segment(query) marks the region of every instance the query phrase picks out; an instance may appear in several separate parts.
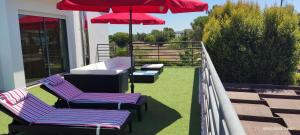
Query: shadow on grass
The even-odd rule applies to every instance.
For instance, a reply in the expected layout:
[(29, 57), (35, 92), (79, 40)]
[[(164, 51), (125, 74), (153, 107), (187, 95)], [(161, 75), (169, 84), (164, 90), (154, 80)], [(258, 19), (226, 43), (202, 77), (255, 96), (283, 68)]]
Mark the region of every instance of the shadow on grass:
[(198, 101), (199, 89), (199, 82), (200, 82), (199, 78), (200, 68), (195, 68), (194, 77), (193, 87), (192, 100), (191, 105), (190, 120), (189, 135), (200, 135), (201, 131), (200, 132), (201, 122), (201, 113), (200, 109), (201, 109)]
[(129, 135), (155, 135), (159, 132), (173, 123), (177, 120), (181, 118), (181, 115), (175, 110), (154, 99), (151, 97), (149, 97), (148, 100), (149, 109), (148, 111), (144, 113), (142, 122), (138, 122), (135, 120), (134, 119), (133, 128), (133, 132)]

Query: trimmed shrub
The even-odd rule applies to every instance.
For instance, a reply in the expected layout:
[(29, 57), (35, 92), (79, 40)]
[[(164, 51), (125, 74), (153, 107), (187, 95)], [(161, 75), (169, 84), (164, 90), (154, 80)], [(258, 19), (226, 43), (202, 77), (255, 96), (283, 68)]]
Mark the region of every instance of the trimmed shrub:
[(257, 62), (258, 73), (260, 76), (256, 79), (262, 82), (273, 83), (281, 83), (288, 84), (292, 82), (292, 79), (297, 69), (299, 58), (299, 34), (298, 17), (293, 8), (289, 6), (284, 8), (276, 7), (272, 7), (265, 10), (264, 15), (265, 16), (264, 21), (264, 40), (257, 57), (259, 57), (261, 62)]
[(203, 40), (218, 72), (222, 80), (226, 82), (245, 83), (260, 83), (283, 84), (289, 84), (293, 82), (293, 76), (295, 73), (297, 64), (299, 60), (299, 34), (298, 17), (292, 7), (288, 6), (283, 8), (275, 7), (267, 8), (263, 13), (257, 4), (242, 1), (235, 3), (229, 1), (223, 6), (217, 6), (210, 12), (209, 19), (204, 30)]

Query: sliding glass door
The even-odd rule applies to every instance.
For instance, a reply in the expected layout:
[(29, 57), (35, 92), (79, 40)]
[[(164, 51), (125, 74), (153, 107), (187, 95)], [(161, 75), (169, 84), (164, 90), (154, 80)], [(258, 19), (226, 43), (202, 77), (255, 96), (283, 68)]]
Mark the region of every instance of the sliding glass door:
[(68, 71), (69, 69), (68, 53), (66, 31), (66, 24), (64, 19), (52, 18), (36, 16), (23, 15), (19, 15), (20, 28), (21, 34), (22, 49), (25, 72), (26, 81), (27, 83), (35, 81), (47, 76)]

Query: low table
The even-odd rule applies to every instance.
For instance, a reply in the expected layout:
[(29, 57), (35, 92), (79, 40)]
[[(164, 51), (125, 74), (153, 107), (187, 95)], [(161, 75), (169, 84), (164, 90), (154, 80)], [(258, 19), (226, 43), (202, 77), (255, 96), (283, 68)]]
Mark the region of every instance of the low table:
[(141, 70), (146, 71), (152, 70), (156, 71), (160, 71), (158, 72), (161, 73), (163, 72), (164, 64), (146, 64), (142, 66), (141, 69)]
[(133, 73), (133, 81), (136, 83), (153, 83), (158, 79), (159, 75), (159, 71), (137, 71)]

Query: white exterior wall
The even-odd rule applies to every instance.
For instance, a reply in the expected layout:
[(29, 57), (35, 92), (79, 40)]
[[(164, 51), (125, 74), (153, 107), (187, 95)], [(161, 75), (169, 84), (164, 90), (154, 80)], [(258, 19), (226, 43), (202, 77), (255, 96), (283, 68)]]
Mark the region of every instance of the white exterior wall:
[[(22, 51), (20, 31), (18, 17), (19, 14), (33, 15), (40, 16), (60, 18), (66, 19), (68, 44), (70, 67), (70, 69), (83, 66), (82, 46), (82, 42), (80, 29), (80, 25), (79, 12), (61, 11), (56, 9), (56, 3), (60, 0), (0, 0), (0, 14), (1, 18), (0, 25), (0, 91), (6, 91), (14, 88), (26, 86), (25, 81), (25, 75), (24, 71)], [(92, 45), (98, 41), (92, 39), (94, 38), (93, 25), (90, 25), (91, 32), (90, 37), (91, 53), (96, 49)], [(103, 26), (94, 26), (99, 29), (97, 34), (101, 33), (100, 37), (108, 37), (107, 33), (107, 29)], [(103, 38), (99, 38), (99, 40), (104, 41), (106, 40), (108, 43), (108, 39)]]
[(11, 82), (13, 82), (15, 77), (14, 74), (13, 66), (12, 66), (14, 62), (12, 59), (12, 46), (10, 46), (11, 42), (10, 39), (10, 35), (6, 32), (9, 32), (9, 27), (8, 29), (9, 24), (8, 20), (4, 18), (8, 17), (6, 9), (6, 1), (1, 0), (0, 3), (0, 16), (3, 17), (4, 19), (0, 21), (0, 87), (1, 85), (0, 90), (2, 90), (13, 87), (14, 85), (15, 84)]
[[(107, 24), (92, 24), (90, 20), (95, 17), (97, 17), (104, 13), (91, 12), (87, 12), (86, 15), (87, 15), (88, 25), (89, 43), (90, 49), (89, 47), (90, 55), (90, 63), (93, 63), (98, 62), (97, 49), (97, 44), (108, 44), (109, 42), (108, 35), (108, 31)], [(108, 55), (109, 55), (109, 52), (103, 52), (103, 51), (100, 53), (104, 53)], [(103, 58), (100, 59), (103, 60), (110, 58), (108, 57), (105, 57)]]

